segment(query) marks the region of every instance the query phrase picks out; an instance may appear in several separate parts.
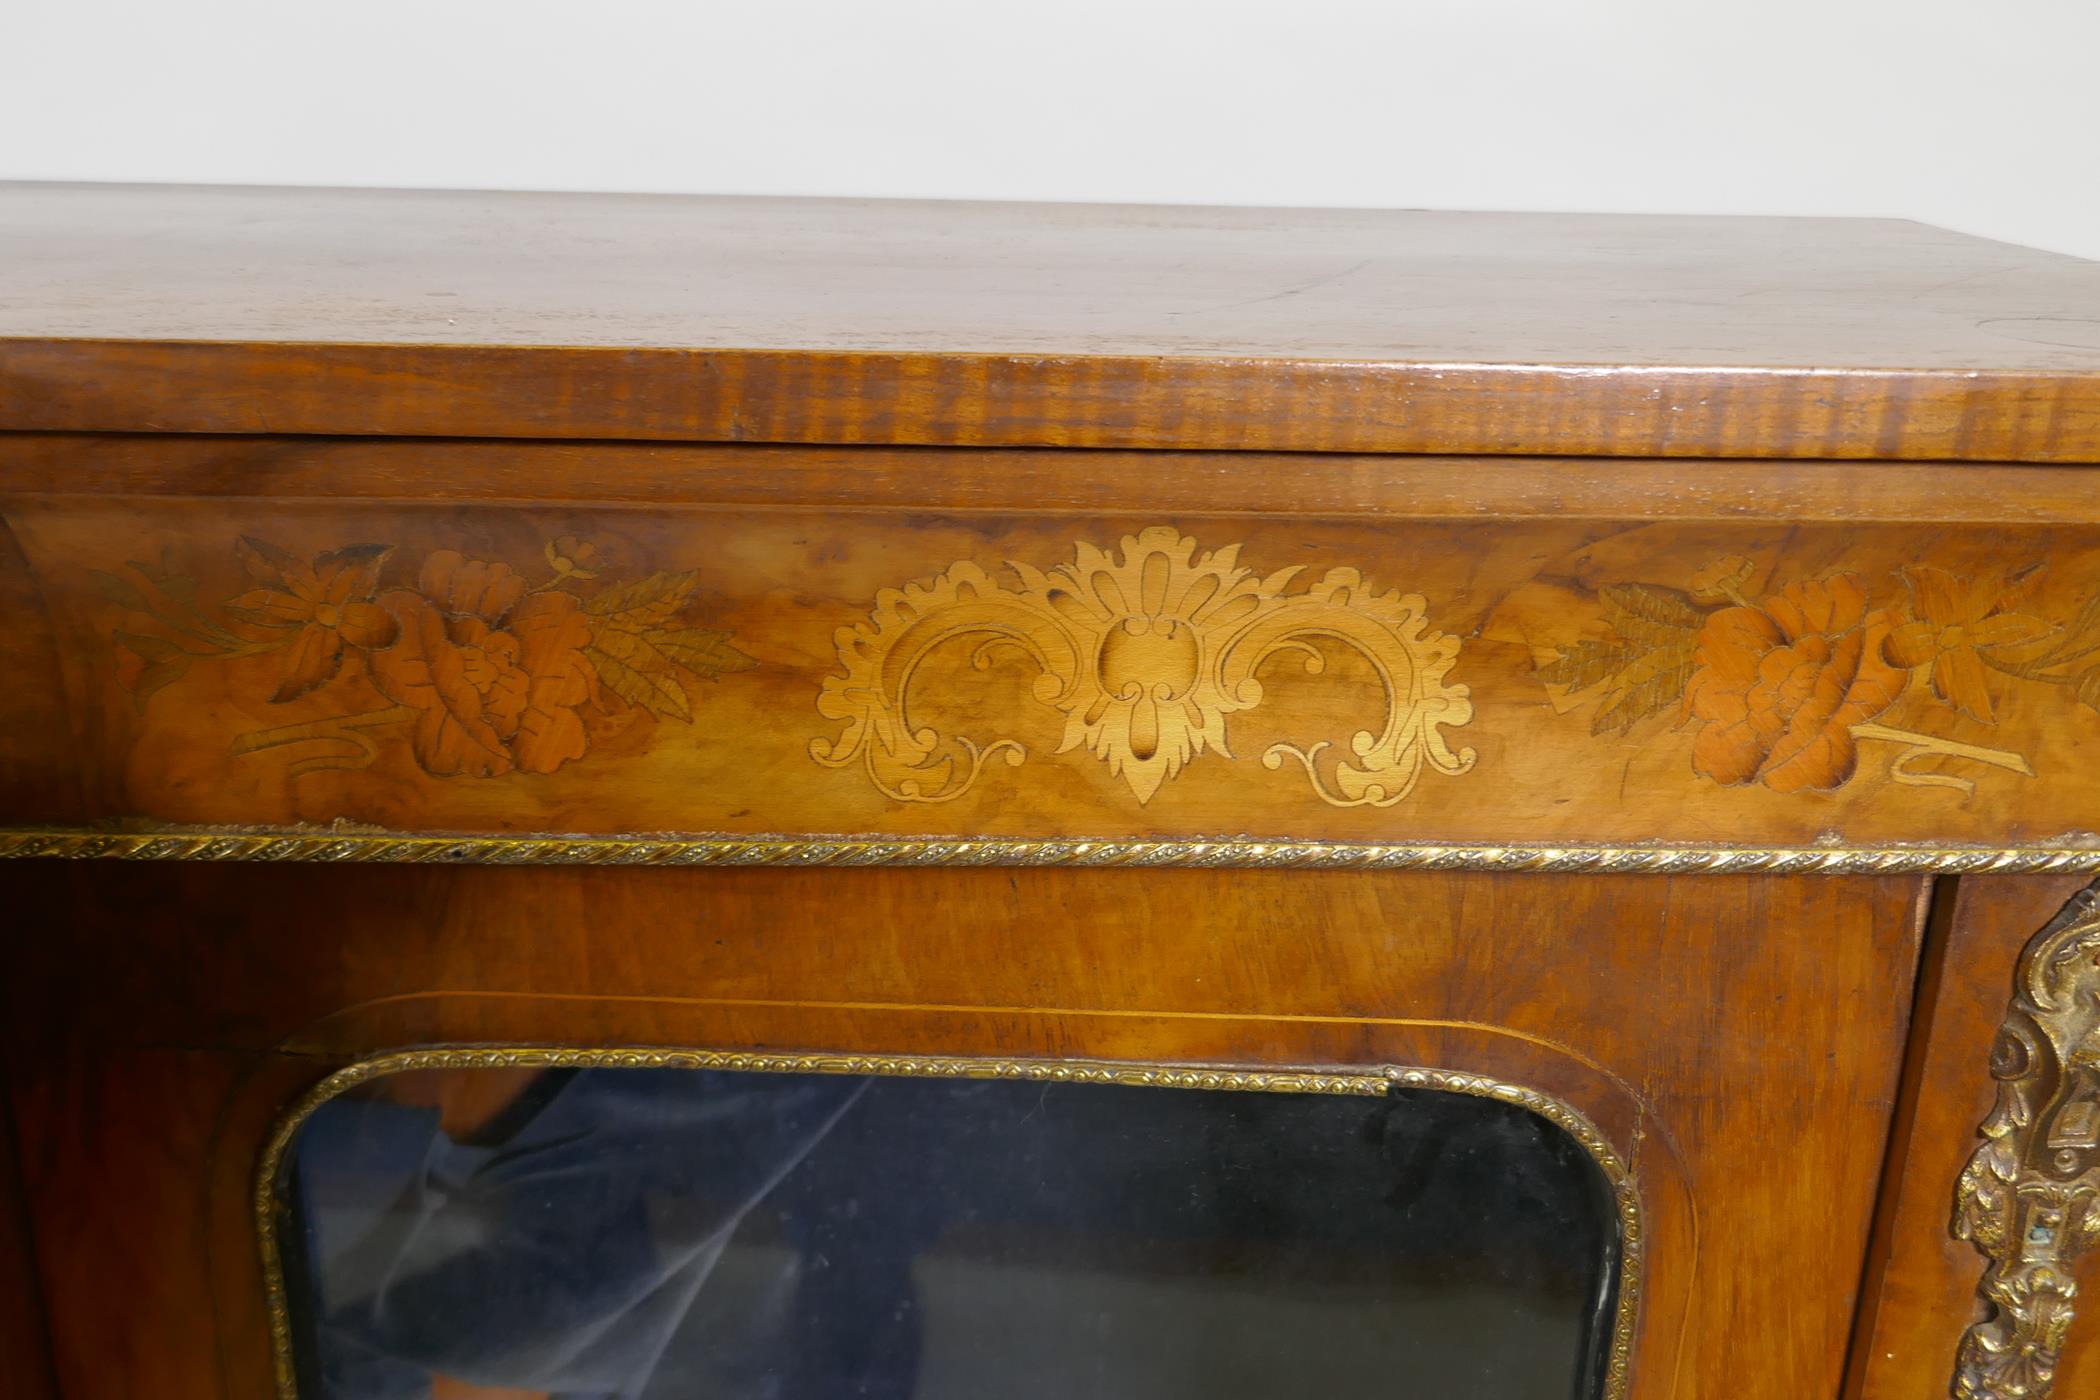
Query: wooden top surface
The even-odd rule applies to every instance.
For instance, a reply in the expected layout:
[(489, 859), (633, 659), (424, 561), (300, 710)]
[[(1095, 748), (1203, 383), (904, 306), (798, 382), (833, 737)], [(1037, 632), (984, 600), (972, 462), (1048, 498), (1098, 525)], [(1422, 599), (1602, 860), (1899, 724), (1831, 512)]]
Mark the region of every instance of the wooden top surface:
[(1896, 221), (1177, 208), (831, 200), (0, 184), (0, 427), (1220, 448), (2100, 460), (2100, 265)]
[(499, 346), (633, 347), (1103, 356), (1275, 357), (1420, 364), (1477, 363), (1586, 366), (2100, 371), (2100, 265), (1897, 221), (1192, 208), (895, 201), (108, 186), (0, 186), (0, 336)]

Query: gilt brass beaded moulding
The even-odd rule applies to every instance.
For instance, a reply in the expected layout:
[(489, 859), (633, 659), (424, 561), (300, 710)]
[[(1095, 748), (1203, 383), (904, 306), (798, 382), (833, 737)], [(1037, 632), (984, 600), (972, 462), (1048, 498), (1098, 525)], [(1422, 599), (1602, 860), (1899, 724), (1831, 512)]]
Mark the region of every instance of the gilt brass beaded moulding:
[(1603, 1377), (1603, 1400), (1627, 1400), (1646, 1267), (1647, 1239), (1640, 1185), (1631, 1164), (1584, 1114), (1550, 1094), (1526, 1086), (1457, 1071), (1417, 1067), (1244, 1069), (1204, 1064), (825, 1053), (753, 1053), (696, 1049), (484, 1046), (422, 1048), (379, 1055), (340, 1067), (298, 1098), (280, 1118), (267, 1140), (253, 1183), (252, 1204), (262, 1259), (278, 1400), (301, 1400), (283, 1242), (284, 1184), (293, 1143), (301, 1126), (330, 1099), (379, 1077), (412, 1071), (515, 1068), (672, 1069), (1117, 1085), (1148, 1088), (1379, 1097), (1395, 1089), (1426, 1090), (1497, 1101), (1532, 1112), (1571, 1138), (1598, 1167), (1610, 1189), (1619, 1232), (1616, 1294)]
[(845, 835), (628, 834), (465, 834), (396, 832), (370, 828), (152, 826), (105, 828), (51, 826), (0, 829), (0, 858), (730, 867), (785, 866), (1260, 868), (1647, 874), (1742, 873), (1787, 874), (2003, 874), (2100, 872), (2100, 847), (2086, 845), (1968, 846), (1962, 845), (1782, 846), (1363, 843), (1230, 836), (1198, 839), (1123, 839)]

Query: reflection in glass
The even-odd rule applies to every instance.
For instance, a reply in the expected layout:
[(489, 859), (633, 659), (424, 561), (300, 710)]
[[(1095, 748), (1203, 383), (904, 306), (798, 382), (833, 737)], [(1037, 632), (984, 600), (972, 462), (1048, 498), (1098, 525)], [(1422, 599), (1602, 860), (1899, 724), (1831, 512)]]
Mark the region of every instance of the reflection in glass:
[(1616, 1205), (1601, 1169), (1564, 1131), (1512, 1104), (1426, 1090), (1372, 1097), (1074, 1084), (658, 1069), (429, 1070), (383, 1077), (319, 1107), (291, 1147), (284, 1239), (303, 1394), (313, 1400), (419, 1400), (477, 1396), (563, 1400), (981, 1400), (985, 1397), (1276, 1400), (1351, 1394), (1559, 1400), (1600, 1395), (1618, 1258)]

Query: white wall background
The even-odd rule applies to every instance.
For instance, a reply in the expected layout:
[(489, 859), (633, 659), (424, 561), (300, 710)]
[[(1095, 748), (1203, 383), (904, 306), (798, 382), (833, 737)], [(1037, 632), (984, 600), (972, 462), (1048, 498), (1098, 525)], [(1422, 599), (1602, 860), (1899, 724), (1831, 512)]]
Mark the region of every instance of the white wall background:
[(1900, 215), (2100, 259), (2100, 0), (1029, 0), (0, 0), (0, 177), (1685, 212)]

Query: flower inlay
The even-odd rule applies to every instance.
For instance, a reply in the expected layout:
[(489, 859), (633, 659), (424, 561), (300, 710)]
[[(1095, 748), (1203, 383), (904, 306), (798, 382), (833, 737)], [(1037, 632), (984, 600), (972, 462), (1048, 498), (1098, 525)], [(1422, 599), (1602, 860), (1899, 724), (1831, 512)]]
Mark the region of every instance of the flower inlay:
[(454, 549), (432, 550), (404, 570), (392, 544), (357, 543), (309, 558), (256, 536), (241, 536), (232, 548), (251, 587), (213, 607), (197, 582), (168, 563), (125, 562), (117, 571), (93, 571), (95, 586), (124, 619), (113, 630), (119, 679), (142, 708), (153, 695), (183, 680), (196, 664), (279, 659), (268, 705), (291, 707), (296, 719), (239, 734), (230, 746), (236, 757), (283, 751), (291, 777), (369, 767), (383, 757), (376, 735), (402, 734), (414, 763), (433, 778), (486, 778), (555, 772), (643, 716), (693, 722), (693, 685), (758, 664), (730, 643), (730, 632), (697, 625), (689, 613), (698, 572), (663, 572), (592, 586), (601, 565), (595, 545), (566, 534), (546, 543), (543, 555), (553, 575), (537, 582), (502, 561), (471, 558)]
[(2089, 592), (2067, 623), (2032, 609), (2048, 570), (2037, 561), (2003, 574), (1959, 575), (1929, 564), (1908, 565), (1882, 580), (1849, 570), (1754, 589), (1752, 580), (1770, 569), (1738, 555), (1714, 560), (1677, 587), (1649, 582), (1608, 583), (1597, 590), (1605, 633), (1559, 644), (1537, 671), (1539, 681), (1568, 697), (1596, 692), (1591, 733), (1626, 735), (1656, 715), (1695, 727), (1690, 760), (1694, 773), (1729, 788), (1757, 784), (1779, 793), (1835, 790), (1858, 773), (1862, 741), (1898, 746), (1887, 773), (1896, 784), (1975, 792), (1975, 780), (1946, 766), (1976, 764), (2033, 778), (2037, 771), (2027, 754), (1893, 724), (1911, 694), (1982, 732), (1998, 726), (2011, 695), (2040, 686), (2057, 686), (2076, 703), (2100, 712), (2100, 596)]

